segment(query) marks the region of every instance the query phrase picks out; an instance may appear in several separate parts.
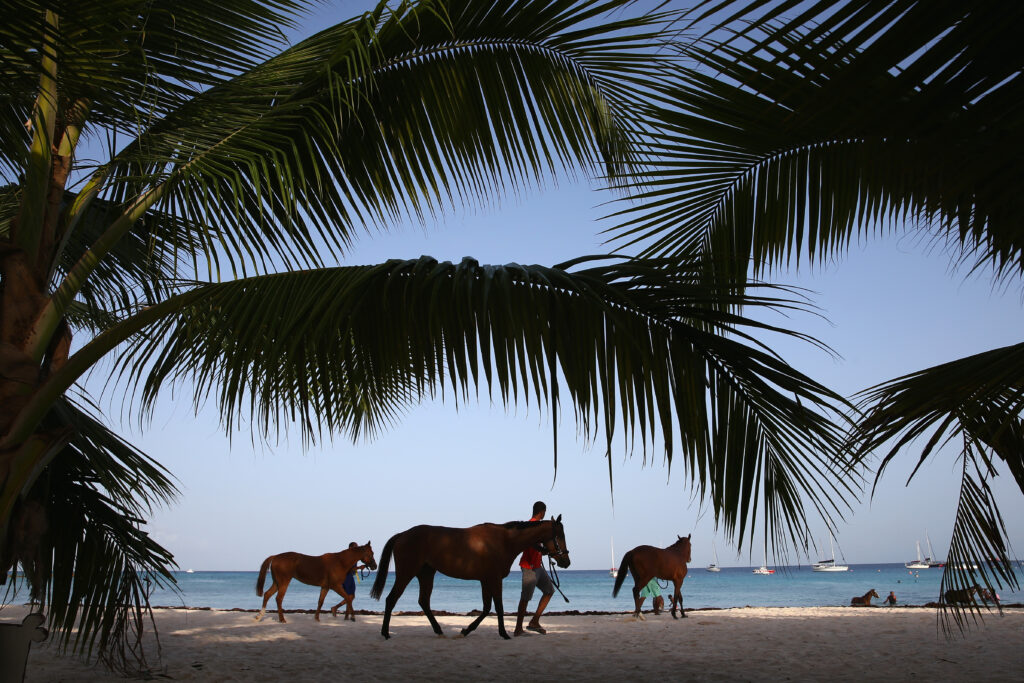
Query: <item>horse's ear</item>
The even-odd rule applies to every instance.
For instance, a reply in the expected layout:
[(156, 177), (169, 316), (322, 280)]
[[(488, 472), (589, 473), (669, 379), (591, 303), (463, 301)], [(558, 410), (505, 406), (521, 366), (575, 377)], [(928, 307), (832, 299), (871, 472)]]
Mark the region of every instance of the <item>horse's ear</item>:
[(677, 534), (677, 540), (682, 540), (682, 537)]
[(562, 516), (563, 515), (559, 514), (555, 521), (559, 523), (561, 522)]
[(371, 542), (372, 541), (368, 540), (366, 546), (369, 547), (371, 546)]

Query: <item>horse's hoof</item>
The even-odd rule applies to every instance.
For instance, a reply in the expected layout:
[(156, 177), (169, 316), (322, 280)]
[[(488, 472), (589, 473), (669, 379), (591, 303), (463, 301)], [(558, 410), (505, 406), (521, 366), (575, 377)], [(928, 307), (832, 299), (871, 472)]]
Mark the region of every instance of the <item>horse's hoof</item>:
[(500, 632), (500, 636), (504, 639), (509, 640), (512, 638), (506, 633), (508, 632)]
[(388, 633), (383, 633), (382, 631), (382, 637), (386, 640), (390, 639), (390, 634)]
[(436, 636), (442, 639), (446, 639), (447, 637), (442, 633), (437, 633)]

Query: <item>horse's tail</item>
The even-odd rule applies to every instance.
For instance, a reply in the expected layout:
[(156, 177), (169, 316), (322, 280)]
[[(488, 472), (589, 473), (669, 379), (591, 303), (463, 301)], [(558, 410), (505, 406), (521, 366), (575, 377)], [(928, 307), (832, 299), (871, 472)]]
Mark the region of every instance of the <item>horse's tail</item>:
[(394, 544), (400, 534), (396, 534), (389, 539), (383, 548), (378, 565), (376, 578), (370, 592), (370, 597), (376, 600), (380, 599), (386, 582)]
[(269, 568), (274, 556), (270, 556), (264, 560), (260, 568), (256, 585), (256, 592), (257, 596), (263, 596), (263, 586), (268, 568)]
[(613, 597), (616, 597), (625, 579), (628, 569), (629, 564), (632, 558), (632, 551), (629, 551), (624, 555), (621, 563), (617, 571), (616, 578), (613, 590)]

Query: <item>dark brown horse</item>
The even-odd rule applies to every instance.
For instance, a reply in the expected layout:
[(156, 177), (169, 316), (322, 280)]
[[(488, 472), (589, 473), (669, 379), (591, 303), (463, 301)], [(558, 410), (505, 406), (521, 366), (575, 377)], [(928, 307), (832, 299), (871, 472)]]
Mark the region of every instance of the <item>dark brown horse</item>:
[(677, 536), (677, 541), (665, 549), (647, 545), (638, 546), (625, 553), (617, 573), (612, 597), (616, 597), (625, 579), (627, 567), (634, 580), (633, 595), (635, 603), (634, 618), (642, 619), (640, 591), (654, 578), (672, 581), (674, 585), (674, 591), (670, 598), (672, 602), (671, 611), (673, 618), (678, 618), (676, 612), (677, 606), (682, 617), (686, 617), (683, 607), (681, 592), (681, 585), (688, 571), (687, 564), (691, 559), (691, 550), (690, 535), (684, 538)]
[[(269, 599), (276, 593), (277, 610), (280, 622), (286, 623), (282, 609), (283, 598), (292, 579), (321, 588), (315, 616), (317, 622), (328, 590), (333, 590), (343, 597), (342, 601), (330, 609), (334, 617), (339, 607), (346, 604), (345, 619), (355, 621), (351, 595), (342, 587), (348, 573), (359, 561), (373, 569), (378, 567), (369, 541), (366, 545), (350, 548), (340, 552), (313, 556), (292, 552), (283, 553), (266, 558), (260, 568), (256, 586), (256, 595), (264, 597), (262, 607), (256, 618), (257, 622), (262, 619)], [(272, 584), (264, 595), (263, 586), (268, 567), (272, 577)]]
[(381, 633), (389, 639), (389, 623), (394, 606), (412, 578), (417, 577), (419, 584), (419, 602), (436, 635), (444, 635), (430, 608), (430, 597), (436, 571), (454, 578), (481, 581), (483, 604), (482, 613), (460, 633), (465, 636), (472, 632), (490, 612), (492, 600), (498, 617), (499, 634), (504, 638), (509, 638), (504, 626), (504, 615), (502, 599), (502, 579), (508, 575), (513, 561), (526, 548), (541, 545), (545, 553), (551, 556), (561, 568), (571, 565), (560, 515), (552, 520), (497, 524), (487, 523), (465, 528), (419, 525), (393, 536), (384, 547), (379, 570), (370, 594), (374, 599), (380, 599), (388, 574), (388, 567), (393, 555), (395, 562), (395, 582), (387, 598)]
[(851, 606), (871, 606), (871, 599), (880, 597), (873, 588), (862, 596), (856, 596), (851, 599)]

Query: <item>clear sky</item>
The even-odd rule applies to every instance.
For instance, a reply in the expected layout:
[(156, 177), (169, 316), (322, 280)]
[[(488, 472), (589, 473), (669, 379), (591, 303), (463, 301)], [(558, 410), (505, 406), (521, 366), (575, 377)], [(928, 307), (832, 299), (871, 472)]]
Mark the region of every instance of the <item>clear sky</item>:
[[(378, 551), (392, 534), (421, 523), (457, 526), (528, 518), (533, 500), (546, 500), (550, 513), (563, 515), (574, 569), (606, 568), (626, 550), (638, 544), (667, 545), (679, 535), (694, 534), (694, 566), (711, 562), (714, 542), (722, 566), (761, 564), (760, 544), (740, 555), (716, 533), (707, 502), (695, 498), (680, 466), (667, 470), (660, 449), (630, 457), (618, 445), (614, 454), (615, 504), (612, 509), (602, 437), (592, 446), (577, 438), (570, 408), (562, 408), (557, 479), (553, 468), (551, 415), (535, 407), (506, 410), (484, 398), (479, 404), (428, 403), (413, 410), (397, 426), (372, 442), (352, 443), (341, 437), (307, 451), (296, 437), (274, 444), (252, 444), (247, 430), (226, 437), (212, 408), (193, 416), (190, 392), (164, 394), (152, 423), (141, 431), (126, 421), (114, 426), (178, 477), (182, 494), (176, 505), (153, 513), (149, 531), (174, 553), (182, 570), (256, 570), (266, 556), (291, 549), (313, 555), (344, 548), (350, 541), (372, 541)], [(829, 321), (805, 315), (779, 322), (817, 337), (843, 356), (838, 360), (807, 344), (772, 339), (787, 361), (846, 396), (888, 378), (1024, 339), (1021, 282), (997, 290), (989, 277), (950, 273), (948, 257), (913, 237), (872, 239), (829, 267), (782, 274), (785, 281), (809, 288)], [(453, 262), (470, 255), (483, 263), (553, 264), (578, 255), (608, 252), (599, 234), (606, 195), (592, 191), (585, 183), (561, 182), (558, 187), (504, 199), (486, 209), (462, 211), (427, 226), (398, 226), (386, 234), (368, 234), (343, 263), (361, 264), (426, 255)], [(851, 563), (906, 561), (927, 532), (938, 557), (946, 556), (960, 480), (954, 452), (932, 460), (908, 487), (904, 484), (917, 455), (909, 451), (889, 468), (873, 499), (858, 503), (838, 530), (838, 554)], [(1007, 475), (995, 483), (1014, 549), (1024, 548), (1024, 498)], [(106, 395), (102, 404), (110, 415), (120, 415), (122, 395)], [(829, 547), (824, 525), (816, 522), (819, 540)], [(86, 385), (99, 392), (101, 372)], [(352, 13), (352, 3), (342, 3), (342, 17)]]

